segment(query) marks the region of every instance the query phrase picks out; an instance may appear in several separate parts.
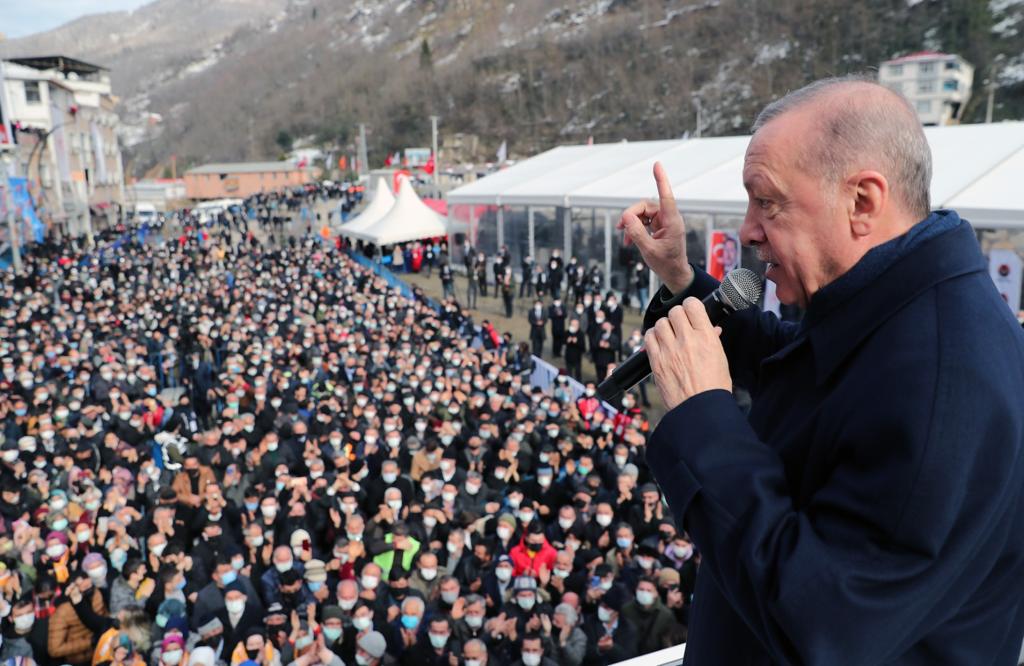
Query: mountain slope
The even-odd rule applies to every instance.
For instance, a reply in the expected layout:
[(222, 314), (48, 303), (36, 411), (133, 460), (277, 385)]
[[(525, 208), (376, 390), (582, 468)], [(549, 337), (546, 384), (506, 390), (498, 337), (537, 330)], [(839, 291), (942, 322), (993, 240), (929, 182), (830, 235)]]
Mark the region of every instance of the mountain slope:
[(999, 82), (995, 117), (1019, 117), (1024, 109), (1024, 5), (1018, 0), (816, 0), (519, 0), (503, 3), (477, 0), (158, 0), (134, 12), (92, 16), (40, 35), (0, 44), (0, 54), (60, 51), (111, 66), (115, 90), (124, 98), (123, 117), (136, 126), (147, 111), (160, 113), (164, 119), (157, 131), (137, 131), (129, 137), (137, 171), (177, 153), (180, 163), (276, 156), (292, 137), (310, 136), (343, 148), (351, 144), (357, 122), (366, 122), (374, 164), (390, 149), (429, 143), (429, 113), (440, 114), (442, 132), (462, 131), (481, 135), (480, 157), (487, 159), (502, 140), (508, 139), (511, 155), (530, 154), (559, 142), (673, 137), (696, 129), (698, 98), (705, 135), (744, 132), (757, 109), (770, 99), (815, 77), (868, 70), (893, 55), (931, 47), (960, 53), (977, 66), (975, 95), (966, 112), (970, 120), (984, 117), (984, 97), (979, 84), (994, 68)]

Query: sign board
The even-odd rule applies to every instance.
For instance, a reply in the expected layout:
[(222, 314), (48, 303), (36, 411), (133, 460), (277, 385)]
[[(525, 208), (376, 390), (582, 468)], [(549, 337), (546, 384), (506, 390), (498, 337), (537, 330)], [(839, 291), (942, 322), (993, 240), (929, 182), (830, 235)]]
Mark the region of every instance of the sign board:
[(709, 238), (707, 271), (711, 276), (720, 281), (731, 271), (740, 266), (740, 244), (738, 232), (729, 230), (713, 230)]
[(989, 251), (989, 273), (997, 289), (1015, 315), (1021, 307), (1022, 279), (1022, 261), (1016, 250), (1004, 248), (996, 248)]
[(402, 166), (413, 167), (423, 167), (428, 161), (431, 154), (431, 148), (406, 148), (404, 152), (405, 161)]

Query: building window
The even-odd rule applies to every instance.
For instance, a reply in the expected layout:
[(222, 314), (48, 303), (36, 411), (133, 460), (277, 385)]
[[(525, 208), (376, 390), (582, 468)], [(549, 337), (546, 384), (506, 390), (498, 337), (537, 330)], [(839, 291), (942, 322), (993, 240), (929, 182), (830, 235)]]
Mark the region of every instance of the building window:
[(918, 113), (930, 113), (932, 109), (932, 101), (918, 101), (916, 104), (916, 109)]
[(951, 80), (945, 80), (943, 84), (943, 91), (957, 91), (959, 87), (958, 82), (955, 80), (949, 79)]
[(935, 81), (930, 79), (928, 80), (918, 81), (917, 93), (931, 93), (935, 91)]
[(888, 69), (889, 69), (889, 74), (893, 76), (901, 76), (903, 73), (903, 65), (890, 65)]
[(955, 61), (947, 61), (943, 67), (947, 70), (951, 70), (955, 71), (960, 69), (960, 64)]
[(919, 74), (926, 74), (934, 72), (935, 63), (921, 63), (919, 66)]
[(41, 99), (40, 87), (38, 81), (25, 81), (24, 86), (26, 102), (29, 104), (41, 104)]

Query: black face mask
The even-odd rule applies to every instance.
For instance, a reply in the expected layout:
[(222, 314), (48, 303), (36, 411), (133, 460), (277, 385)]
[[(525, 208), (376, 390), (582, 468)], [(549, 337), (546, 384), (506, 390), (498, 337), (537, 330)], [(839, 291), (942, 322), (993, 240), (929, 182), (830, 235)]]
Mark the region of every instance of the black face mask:
[(397, 600), (401, 601), (407, 596), (408, 590), (405, 588), (392, 588), (391, 591), (392, 596)]
[(260, 651), (259, 649), (248, 649), (247, 647), (246, 652), (249, 658), (254, 661), (258, 658)]
[(539, 552), (544, 544), (532, 543), (527, 543), (526, 548), (532, 552)]

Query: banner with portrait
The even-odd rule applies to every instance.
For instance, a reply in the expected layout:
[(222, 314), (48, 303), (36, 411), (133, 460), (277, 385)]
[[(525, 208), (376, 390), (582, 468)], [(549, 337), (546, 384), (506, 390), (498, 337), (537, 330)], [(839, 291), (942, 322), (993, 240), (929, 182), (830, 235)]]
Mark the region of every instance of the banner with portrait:
[(740, 266), (740, 244), (738, 231), (730, 230), (712, 230), (709, 239), (707, 271), (711, 276), (720, 281), (731, 271)]

